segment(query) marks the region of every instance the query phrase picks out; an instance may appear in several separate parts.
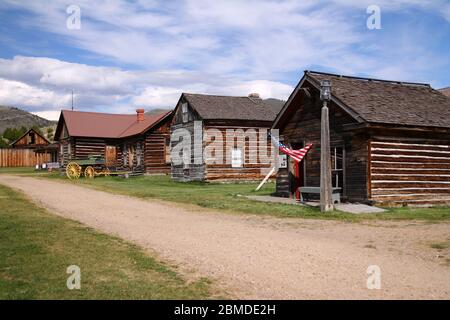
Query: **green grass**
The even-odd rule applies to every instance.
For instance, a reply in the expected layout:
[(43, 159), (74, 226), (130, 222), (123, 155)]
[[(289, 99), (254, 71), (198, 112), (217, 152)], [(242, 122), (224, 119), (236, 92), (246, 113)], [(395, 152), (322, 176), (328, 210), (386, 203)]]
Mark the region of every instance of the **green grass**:
[(446, 249), (450, 247), (450, 240), (449, 242), (433, 243), (429, 246), (434, 249), (442, 250)]
[(30, 167), (0, 167), (0, 173), (9, 174), (37, 174), (39, 173), (44, 174), (47, 172), (45, 171), (36, 171), (34, 168)]
[[(210, 281), (203, 279), (187, 282), (176, 272), (174, 267), (167, 266), (139, 248), (118, 238), (100, 233), (79, 223), (53, 215), (28, 201), (22, 194), (0, 185), (0, 299), (202, 299), (215, 297)], [(78, 265), (81, 269), (81, 290), (69, 290), (66, 285), (68, 275), (65, 271), (69, 265)]]

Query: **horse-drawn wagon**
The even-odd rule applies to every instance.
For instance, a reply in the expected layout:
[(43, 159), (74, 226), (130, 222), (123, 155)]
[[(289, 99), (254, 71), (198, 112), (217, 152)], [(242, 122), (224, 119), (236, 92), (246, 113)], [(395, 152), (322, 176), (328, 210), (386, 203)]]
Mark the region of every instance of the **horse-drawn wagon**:
[(106, 165), (104, 157), (98, 156), (89, 156), (88, 158), (84, 159), (73, 160), (68, 163), (66, 167), (66, 176), (70, 179), (78, 179), (82, 175), (87, 178), (93, 178), (100, 175), (109, 176), (111, 173), (109, 169)]

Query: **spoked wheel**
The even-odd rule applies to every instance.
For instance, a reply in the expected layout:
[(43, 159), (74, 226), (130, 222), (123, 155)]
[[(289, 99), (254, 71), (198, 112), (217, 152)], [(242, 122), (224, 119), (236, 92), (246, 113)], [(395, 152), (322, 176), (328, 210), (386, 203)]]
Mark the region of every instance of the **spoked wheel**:
[(84, 171), (84, 175), (85, 177), (90, 179), (94, 178), (95, 174), (95, 169), (91, 166), (87, 166), (89, 167), (86, 167)]
[(69, 179), (78, 179), (80, 176), (82, 168), (76, 163), (75, 162), (71, 162), (67, 165), (66, 170), (66, 174)]

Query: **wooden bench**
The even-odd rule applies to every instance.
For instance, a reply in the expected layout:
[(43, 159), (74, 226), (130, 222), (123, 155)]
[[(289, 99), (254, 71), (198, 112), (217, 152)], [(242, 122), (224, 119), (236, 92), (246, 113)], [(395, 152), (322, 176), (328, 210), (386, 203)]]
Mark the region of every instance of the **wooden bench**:
[[(319, 194), (320, 196), (320, 187), (313, 187), (303, 186), (305, 187), (300, 187), (298, 188), (300, 195), (300, 201), (304, 203), (304, 199), (303, 194)], [(333, 188), (332, 193), (332, 200), (333, 204), (340, 204), (341, 193), (340, 195), (341, 188)]]

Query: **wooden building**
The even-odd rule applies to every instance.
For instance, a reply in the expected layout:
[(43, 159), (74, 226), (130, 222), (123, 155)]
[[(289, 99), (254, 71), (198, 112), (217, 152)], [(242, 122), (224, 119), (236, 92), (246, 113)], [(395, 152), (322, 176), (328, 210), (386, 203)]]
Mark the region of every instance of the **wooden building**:
[[(266, 141), (263, 146), (254, 142), (261, 136), (267, 140), (267, 131), (271, 126), (282, 105), (274, 100), (268, 102), (261, 99), (258, 94), (252, 94), (246, 97), (221, 96), (183, 93), (178, 102), (175, 109), (171, 127), (172, 135), (171, 148), (174, 153), (180, 140), (175, 133), (183, 129), (189, 134), (191, 143), (189, 160), (178, 163), (172, 162), (172, 178), (176, 181), (215, 181), (248, 180), (260, 179), (263, 175), (263, 168), (269, 168), (270, 163), (266, 164), (259, 155), (261, 146), (267, 149), (270, 145), (270, 141)], [(218, 147), (217, 150), (212, 151), (212, 144)], [(183, 153), (177, 155), (183, 158)]]
[[(30, 157), (34, 158), (33, 165), (41, 165), (44, 163), (53, 163), (58, 161), (58, 151), (59, 147), (57, 143), (52, 143), (36, 130), (31, 128), (19, 138), (15, 141), (11, 143), (11, 148), (18, 150), (21, 149), (28, 149), (31, 151), (29, 153), (23, 152), (24, 153), (16, 152), (19, 160), (22, 157)], [(30, 161), (23, 159), (17, 163), (25, 163), (29, 164)], [(12, 155), (14, 152), (12, 150)]]
[(170, 174), (170, 122), (172, 118), (172, 111), (155, 115), (146, 115), (143, 109), (138, 109), (134, 115), (112, 114), (62, 110), (54, 137), (60, 144), (60, 161), (62, 168), (70, 161), (76, 159), (85, 159), (91, 156), (100, 156), (105, 158), (106, 165), (111, 168), (130, 170), (136, 173), (161, 174)]
[(318, 187), (320, 183), (320, 122), (322, 102), (320, 100), (320, 80), (332, 80), (332, 99), (329, 104), (330, 114), (330, 131), (333, 186), (341, 188), (343, 200), (389, 205), (402, 205), (409, 204), (418, 205), (450, 203), (450, 98), (426, 84), (387, 81), (306, 71), (275, 121), (273, 127), (280, 130), (280, 136), (284, 143), (298, 149), (309, 143), (313, 143), (313, 147), (297, 171), (290, 160), (287, 169), (280, 169), (277, 176), (276, 193), (281, 196), (294, 197), (299, 186), (309, 186)]
[(46, 146), (51, 144), (51, 142), (47, 140), (44, 136), (34, 129), (32, 129), (34, 128), (30, 129), (19, 138), (15, 141), (10, 144), (12, 148), (16, 148), (37, 149), (35, 148)]

